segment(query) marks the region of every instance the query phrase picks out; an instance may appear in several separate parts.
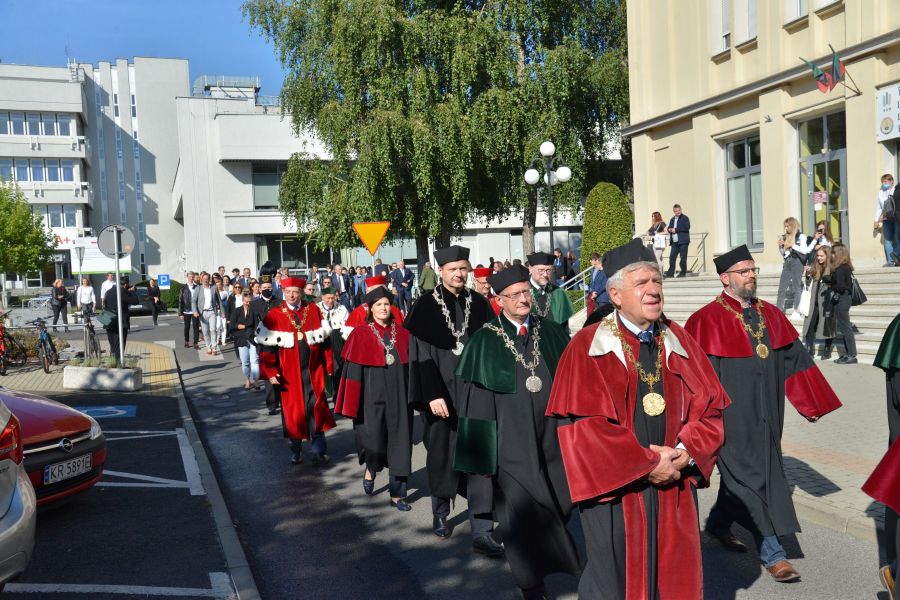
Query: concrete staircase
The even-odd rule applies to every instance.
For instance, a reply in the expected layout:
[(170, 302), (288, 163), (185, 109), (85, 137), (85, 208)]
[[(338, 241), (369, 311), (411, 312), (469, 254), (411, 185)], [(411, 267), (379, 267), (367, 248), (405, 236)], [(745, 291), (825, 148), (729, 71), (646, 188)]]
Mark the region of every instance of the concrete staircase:
[[(878, 347), (888, 325), (900, 310), (900, 268), (880, 268), (876, 269), (861, 269), (856, 272), (857, 279), (869, 300), (864, 304), (850, 309), (851, 320), (861, 332), (856, 337), (859, 362), (871, 364)], [(717, 277), (710, 275), (696, 276), (666, 280), (664, 285), (665, 303), (665, 315), (683, 325), (692, 313), (707, 303), (721, 292), (722, 287)], [(773, 303), (776, 301), (780, 272), (761, 273), (758, 280), (758, 297)], [(570, 319), (570, 328), (573, 334), (580, 329), (586, 317), (585, 311), (581, 310)], [(802, 323), (797, 323), (797, 330), (802, 332)]]

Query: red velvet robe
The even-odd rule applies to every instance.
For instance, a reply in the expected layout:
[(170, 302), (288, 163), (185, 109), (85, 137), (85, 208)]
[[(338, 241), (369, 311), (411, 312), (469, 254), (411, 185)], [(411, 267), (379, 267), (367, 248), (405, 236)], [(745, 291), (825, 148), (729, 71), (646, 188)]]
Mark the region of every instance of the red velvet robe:
[(337, 425), (325, 398), (325, 359), (321, 344), (330, 334), (331, 329), (328, 323), (323, 322), (319, 309), (316, 305), (302, 302), (295, 321), (298, 325), (303, 319), (303, 311), (307, 311), (303, 329), (303, 342), (291, 322), (293, 316), (285, 303), (270, 310), (259, 325), (256, 332), (256, 342), (269, 346), (277, 346), (276, 352), (260, 352), (260, 370), (262, 378), (267, 379), (275, 376), (279, 378), (283, 418), (287, 437), (293, 440), (306, 440), (311, 438), (307, 418), (301, 368), (300, 343), (306, 343), (309, 347), (308, 376), (316, 399), (314, 407), (315, 433), (321, 433)]
[(896, 512), (900, 512), (900, 437), (891, 446), (862, 487), (862, 491), (879, 502), (888, 506)]
[[(574, 337), (561, 358), (546, 415), (577, 419), (574, 423), (559, 427), (558, 432), (572, 501), (588, 503), (604, 502), (621, 498), (626, 529), (626, 600), (645, 600), (648, 596), (646, 575), (647, 553), (647, 532), (642, 491), (626, 488), (648, 475), (659, 463), (659, 455), (640, 444), (633, 432), (638, 380), (636, 371), (627, 364), (620, 343), (603, 324), (595, 324), (582, 330)], [(672, 447), (682, 442), (704, 478), (700, 483), (693, 477), (684, 478), (669, 487), (658, 489), (659, 507), (657, 568), (660, 597), (681, 599), (702, 598), (703, 580), (697, 509), (690, 486), (707, 484), (724, 438), (722, 414), (729, 402), (704, 352), (679, 325), (669, 322), (666, 343), (666, 357), (663, 369), (663, 386), (666, 403), (666, 445)], [(638, 357), (639, 346), (635, 341), (631, 350)]]
[[(365, 324), (368, 311), (368, 305), (363, 303), (352, 311), (344, 324), (341, 328), (341, 333), (345, 340), (349, 337), (351, 331), (356, 327)], [(399, 324), (403, 324), (403, 317), (402, 313), (398, 307), (392, 304), (391, 311), (395, 322)]]
[(499, 303), (497, 296), (493, 296), (489, 298), (489, 302), (495, 314), (499, 316), (502, 311), (501, 307)]

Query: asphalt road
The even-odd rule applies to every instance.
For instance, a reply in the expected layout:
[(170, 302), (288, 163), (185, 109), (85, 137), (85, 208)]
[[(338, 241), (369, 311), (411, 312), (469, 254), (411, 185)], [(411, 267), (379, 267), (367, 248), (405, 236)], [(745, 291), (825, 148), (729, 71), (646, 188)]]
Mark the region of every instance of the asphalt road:
[[(343, 418), (328, 437), (332, 466), (320, 470), (308, 463), (292, 467), (278, 417), (267, 416), (262, 393), (244, 392), (239, 365), (231, 350), (216, 358), (183, 347), (182, 329), (176, 317), (162, 317), (160, 328), (148, 328), (149, 318), (133, 319), (132, 338), (175, 345), (187, 395), (260, 589), (266, 600), (309, 598), (369, 599), (373, 598), (510, 599), (518, 597), (506, 563), (471, 554), (463, 499), (455, 506), (452, 521), (457, 527), (451, 540), (441, 541), (430, 534), (431, 516), (424, 475), (424, 451), (419, 443), (414, 450), (414, 474), (409, 484), (413, 511), (404, 514), (388, 507), (386, 480), (378, 479), (375, 497), (366, 497), (360, 488), (362, 468), (357, 464), (350, 425)], [(706, 599), (875, 599), (888, 600), (877, 579), (878, 551), (874, 544), (804, 521), (802, 533), (786, 543), (790, 559), (804, 577), (798, 584), (776, 584), (760, 565), (754, 552), (744, 555), (727, 553), (713, 540), (702, 538)], [(547, 583), (552, 596), (574, 599), (576, 582), (569, 576), (556, 576)], [(705, 518), (715, 494), (710, 491), (700, 491), (701, 519)], [(737, 526), (734, 532), (750, 546), (753, 540)], [(575, 517), (570, 527), (580, 540), (579, 524)]]

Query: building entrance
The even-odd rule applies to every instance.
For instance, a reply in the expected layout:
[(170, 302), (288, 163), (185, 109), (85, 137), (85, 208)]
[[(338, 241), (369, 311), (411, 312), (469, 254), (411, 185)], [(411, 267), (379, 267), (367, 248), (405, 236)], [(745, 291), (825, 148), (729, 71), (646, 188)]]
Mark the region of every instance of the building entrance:
[(802, 210), (801, 217), (802, 231), (808, 235), (812, 234), (818, 222), (825, 221), (835, 240), (849, 246), (849, 225), (848, 221), (846, 136), (844, 112), (838, 112), (813, 119), (800, 124), (800, 157)]

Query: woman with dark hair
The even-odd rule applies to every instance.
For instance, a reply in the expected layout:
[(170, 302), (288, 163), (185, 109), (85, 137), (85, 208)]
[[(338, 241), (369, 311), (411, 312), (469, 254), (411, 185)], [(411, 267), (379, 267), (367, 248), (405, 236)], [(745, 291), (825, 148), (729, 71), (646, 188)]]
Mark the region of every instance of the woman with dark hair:
[(160, 289), (157, 284), (157, 280), (152, 278), (148, 280), (148, 296), (151, 302), (151, 313), (154, 327), (156, 327), (158, 323), (158, 316), (160, 309)]
[(344, 361), (334, 412), (353, 419), (359, 463), (365, 465), (363, 488), (367, 495), (373, 495), (375, 475), (387, 466), (390, 473), (390, 505), (401, 511), (408, 511), (412, 508), (405, 500), (407, 489), (407, 479), (411, 472), (412, 426), (412, 411), (407, 398), (408, 364), (410, 335), (402, 325), (394, 320), (391, 308), (393, 296), (382, 285), (364, 295), (364, 301), (369, 307), (365, 325), (353, 328), (341, 353)]
[(823, 246), (828, 247), (832, 247), (834, 244), (834, 239), (827, 221), (821, 220), (816, 223), (816, 230), (812, 237), (815, 249)]
[[(62, 279), (56, 279), (53, 284), (51, 294), (50, 306), (53, 310), (53, 325), (56, 325), (62, 315), (63, 324), (68, 325), (68, 320), (67, 309), (69, 298), (69, 292), (65, 287)], [(64, 329), (68, 333), (68, 326)]]
[(803, 336), (807, 349), (811, 355), (815, 355), (815, 340), (824, 337), (825, 343), (819, 359), (824, 360), (830, 357), (832, 350), (835, 331), (835, 319), (833, 307), (830, 301), (831, 293), (823, 278), (831, 275), (831, 247), (823, 245), (816, 249), (814, 261), (810, 271), (810, 288), (811, 294), (810, 303), (803, 326)]
[(235, 351), (240, 361), (245, 380), (244, 388), (249, 391), (259, 378), (259, 360), (257, 350), (253, 337), (255, 322), (250, 306), (252, 296), (249, 291), (245, 291), (240, 294), (241, 305), (233, 308), (229, 316), (229, 326), (234, 342)]
[(647, 232), (645, 240), (648, 246), (653, 249), (655, 255), (661, 271), (664, 271), (663, 262), (663, 255), (666, 245), (666, 224), (660, 212), (655, 210), (651, 215), (652, 220), (651, 225)]
[(834, 361), (839, 364), (854, 364), (858, 362), (855, 338), (850, 320), (849, 313), (852, 301), (852, 278), (853, 268), (848, 249), (842, 244), (837, 244), (832, 247), (831, 274), (824, 279), (828, 284), (832, 293), (832, 299), (836, 323), (836, 332), (843, 337), (844, 354)]

